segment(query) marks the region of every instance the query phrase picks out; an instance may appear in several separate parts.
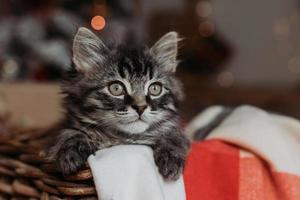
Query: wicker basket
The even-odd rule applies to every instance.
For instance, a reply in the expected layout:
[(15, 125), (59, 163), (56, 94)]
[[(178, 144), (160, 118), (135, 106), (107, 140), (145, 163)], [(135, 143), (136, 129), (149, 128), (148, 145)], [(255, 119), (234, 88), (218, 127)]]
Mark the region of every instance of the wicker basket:
[(74, 199), (98, 199), (93, 181), (91, 172), (88, 166), (83, 170), (74, 175), (67, 177), (63, 177), (53, 163), (47, 163), (39, 154), (40, 151), (49, 139), (53, 137), (54, 129), (42, 130), (19, 130), (15, 128), (8, 128), (0, 123), (0, 129), (4, 133), (0, 133), (0, 199), (41, 199), (45, 200)]

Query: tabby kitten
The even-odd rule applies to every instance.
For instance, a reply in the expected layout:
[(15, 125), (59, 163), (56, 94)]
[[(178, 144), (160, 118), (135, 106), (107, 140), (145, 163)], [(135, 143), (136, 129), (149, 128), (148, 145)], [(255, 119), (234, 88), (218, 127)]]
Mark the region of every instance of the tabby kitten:
[(57, 163), (63, 174), (67, 175), (75, 172), (84, 166), (88, 156), (98, 150), (120, 144), (138, 144), (149, 145), (153, 149), (155, 161), (162, 176), (167, 180), (176, 180), (182, 172), (184, 165), (189, 145), (188, 141), (183, 135), (179, 126), (179, 118), (177, 110), (178, 102), (183, 98), (181, 84), (174, 76), (177, 64), (176, 58), (178, 38), (176, 32), (170, 32), (165, 35), (151, 48), (130, 48), (123, 46), (110, 49), (95, 35), (89, 30), (85, 28), (79, 28), (73, 42), (73, 67), (63, 85), (63, 90), (66, 95), (64, 103), (66, 111), (66, 122), (64, 128), (48, 151), (49, 158)]

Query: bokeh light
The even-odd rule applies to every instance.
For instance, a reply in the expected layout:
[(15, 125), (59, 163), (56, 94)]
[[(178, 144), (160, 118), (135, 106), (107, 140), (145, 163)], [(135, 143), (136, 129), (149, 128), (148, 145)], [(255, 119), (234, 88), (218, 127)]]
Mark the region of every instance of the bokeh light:
[(98, 30), (98, 31), (103, 29), (105, 27), (106, 23), (104, 17), (97, 15), (98, 16), (94, 16), (91, 20), (91, 25), (93, 29)]
[(200, 23), (198, 28), (200, 35), (202, 35), (204, 37), (208, 37), (212, 36), (215, 32), (215, 26), (212, 22), (208, 21), (204, 21)]
[(18, 63), (14, 60), (13, 59), (10, 59), (6, 60), (3, 64), (1, 74), (1, 78), (5, 80), (14, 79), (17, 74), (17, 70), (18, 72), (19, 67)]
[(199, 1), (196, 6), (196, 12), (198, 16), (203, 18), (207, 17), (212, 14), (212, 9), (213, 11), (211, 3), (208, 1)]

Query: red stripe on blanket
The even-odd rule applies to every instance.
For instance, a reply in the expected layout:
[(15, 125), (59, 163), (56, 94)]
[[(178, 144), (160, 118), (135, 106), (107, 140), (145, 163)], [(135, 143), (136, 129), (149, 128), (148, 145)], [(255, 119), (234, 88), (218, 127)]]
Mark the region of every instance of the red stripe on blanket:
[(184, 174), (184, 178), (187, 200), (238, 200), (239, 182), (239, 150), (235, 147), (217, 140), (210, 140), (208, 141), (194, 143), (189, 154)]
[(241, 157), (240, 160), (240, 189), (239, 198), (242, 200), (300, 200), (300, 177), (291, 174), (279, 172), (275, 172), (270, 169), (268, 165), (258, 158), (256, 157)]

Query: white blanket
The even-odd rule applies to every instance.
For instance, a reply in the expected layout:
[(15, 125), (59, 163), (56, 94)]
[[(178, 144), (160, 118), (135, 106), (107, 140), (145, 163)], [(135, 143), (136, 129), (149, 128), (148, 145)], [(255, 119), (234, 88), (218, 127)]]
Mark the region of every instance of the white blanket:
[(99, 199), (102, 200), (185, 200), (185, 191), (182, 176), (177, 182), (165, 182), (160, 175), (154, 162), (152, 149), (150, 147), (139, 145), (119, 145), (121, 146), (116, 146), (106, 149), (97, 151), (95, 155), (91, 155), (88, 159), (88, 162), (92, 171), (95, 184)]
[[(185, 200), (185, 191), (182, 177), (176, 182), (164, 182), (158, 171), (153, 159), (153, 154), (152, 149), (146, 146), (125, 145), (123, 146), (117, 146), (99, 151), (89, 157), (88, 161), (93, 174), (95, 184), (100, 200)], [(282, 171), (297, 175), (300, 175), (300, 122), (296, 119), (269, 113), (257, 108), (249, 106), (242, 106), (237, 108), (216, 128), (204, 139), (219, 139), (236, 145), (263, 158), (276, 171)], [(186, 133), (191, 135), (211, 121), (217, 115), (224, 109), (220, 106), (216, 106), (207, 109), (199, 115), (187, 126)]]
[[(273, 170), (286, 172), (300, 176), (300, 121), (290, 117), (270, 113), (256, 107), (245, 105), (237, 107), (229, 116), (228, 115), (220, 125), (210, 132), (210, 134), (204, 139), (218, 139), (235, 145), (262, 158), (270, 165)], [(224, 108), (221, 106), (214, 106), (208, 108), (193, 119), (191, 123), (187, 126), (186, 131), (190, 138), (192, 138), (192, 134), (204, 126), (206, 122), (208, 123), (221, 113)]]

